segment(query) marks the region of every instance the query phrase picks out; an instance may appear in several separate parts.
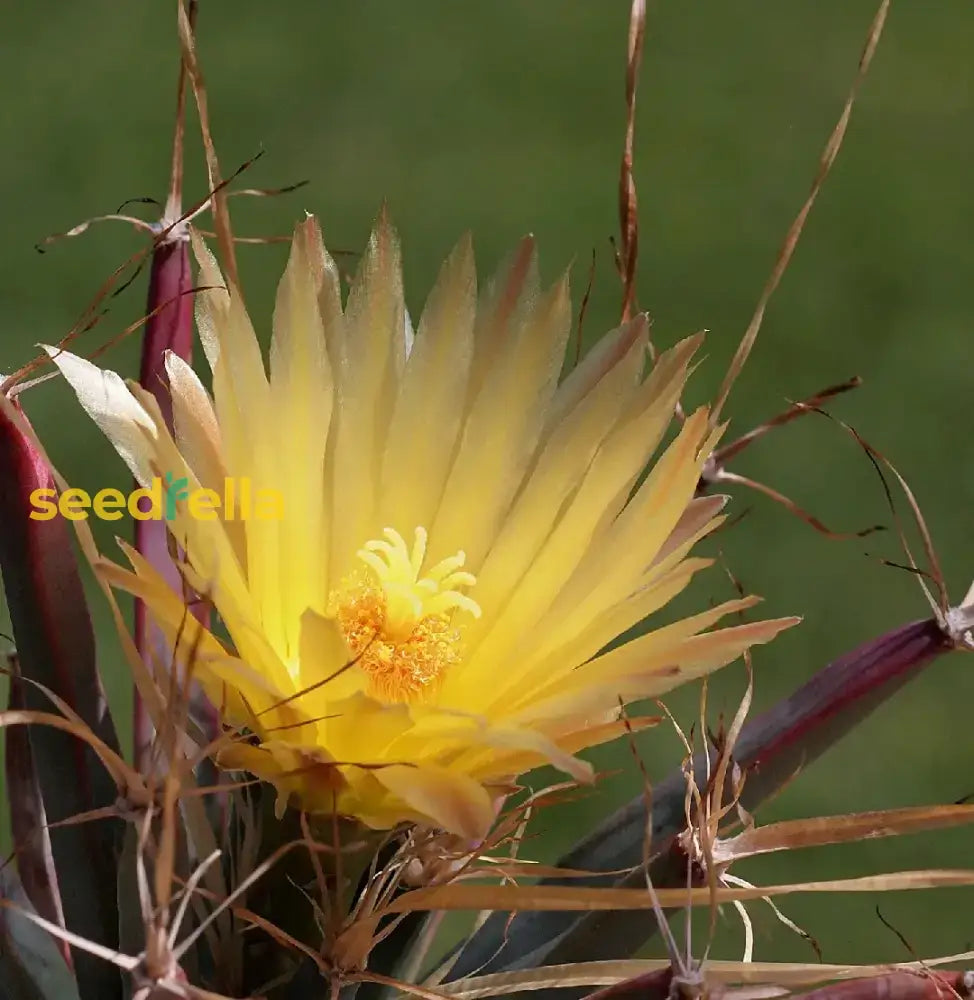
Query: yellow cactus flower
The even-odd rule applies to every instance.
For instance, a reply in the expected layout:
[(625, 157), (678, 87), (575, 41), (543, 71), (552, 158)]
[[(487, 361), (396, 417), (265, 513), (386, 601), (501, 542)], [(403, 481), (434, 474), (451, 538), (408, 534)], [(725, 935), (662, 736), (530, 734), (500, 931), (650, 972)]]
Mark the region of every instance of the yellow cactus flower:
[[(350, 815), (381, 829), (405, 820), (480, 838), (493, 821), (496, 801), (523, 772), (549, 762), (582, 781), (593, 773), (577, 752), (623, 733), (618, 704), (657, 695), (725, 664), (797, 620), (783, 619), (705, 631), (755, 599), (734, 600), (613, 647), (613, 640), (666, 605), (709, 560), (687, 557), (692, 545), (718, 525), (723, 498), (693, 498), (698, 476), (717, 438), (704, 407), (691, 414), (645, 478), (641, 478), (669, 425), (700, 339), (692, 337), (660, 356), (646, 376), (647, 324), (642, 316), (610, 333), (559, 383), (571, 318), (567, 278), (539, 291), (533, 243), (525, 239), (478, 302), (472, 248), (464, 240), (445, 263), (413, 339), (404, 308), (398, 238), (382, 216), (343, 307), (338, 274), (312, 217), (298, 226), (276, 300), (268, 374), (245, 307), (204, 245), (195, 246), (201, 269), (196, 319), (213, 378), (212, 398), (191, 368), (173, 354), (168, 360), (175, 428), (171, 437), (154, 398), (143, 389), (66, 352), (50, 352), (78, 397), (143, 485), (180, 482), (186, 487), (167, 494), (168, 526), (185, 556), (186, 583), (213, 603), (226, 637), (203, 629), (184, 610), (184, 601), (139, 554), (123, 544), (132, 569), (105, 561), (97, 568), (112, 585), (140, 597), (241, 739), (220, 754), (220, 765), (251, 772), (277, 785), (280, 805)], [(279, 499), (279, 517), (248, 515), (236, 483)]]

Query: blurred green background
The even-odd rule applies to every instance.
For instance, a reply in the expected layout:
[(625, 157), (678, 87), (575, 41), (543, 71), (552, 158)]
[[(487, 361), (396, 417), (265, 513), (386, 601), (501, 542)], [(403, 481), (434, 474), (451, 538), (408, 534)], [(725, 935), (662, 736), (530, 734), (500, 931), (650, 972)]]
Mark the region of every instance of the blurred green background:
[[(495, 0), (491, 3), (203, 0), (199, 31), (215, 133), (225, 172), (264, 150), (242, 184), (273, 187), (309, 178), (311, 186), (282, 198), (233, 202), (239, 235), (285, 234), (305, 209), (320, 214), (330, 247), (361, 248), (380, 201), (387, 200), (404, 242), (408, 301), (416, 317), (440, 260), (465, 229), (473, 230), (482, 272), (527, 230), (536, 233), (548, 277), (573, 260), (577, 302), (594, 248), (599, 262), (585, 329), (591, 336), (614, 325), (620, 301), (607, 238), (616, 230), (616, 185), (624, 122), (623, 86), (628, 0)], [(733, 435), (771, 416), (792, 400), (858, 373), (866, 385), (833, 408), (891, 457), (914, 487), (933, 532), (955, 602), (974, 576), (971, 518), (974, 472), (965, 437), (969, 421), (974, 129), (974, 7), (965, 0), (896, 4), (840, 156), (730, 404)], [(637, 296), (653, 317), (658, 344), (707, 327), (707, 360), (691, 385), (691, 403), (711, 396), (746, 323), (846, 95), (874, 9), (872, 0), (704, 1), (651, 5), (638, 109), (636, 170), (642, 228)], [(10, 5), (0, 41), (5, 152), (0, 164), (5, 239), (0, 246), (1, 367), (8, 372), (31, 358), (35, 342), (59, 340), (116, 265), (145, 243), (122, 224), (105, 225), (38, 255), (33, 246), (42, 238), (141, 195), (165, 198), (176, 76), (175, 4), (88, 1), (81, 5)], [(728, 564), (747, 589), (765, 595), (768, 614), (800, 612), (805, 624), (756, 654), (756, 712), (790, 691), (836, 654), (928, 611), (915, 579), (879, 561), (900, 556), (894, 534), (847, 542), (825, 540), (776, 504), (741, 490), (733, 504), (750, 515), (718, 541)], [(957, 654), (943, 660), (762, 810), (760, 820), (955, 800), (974, 791), (971, 661)], [(785, 911), (820, 941), (827, 961), (906, 960), (911, 956), (874, 913), (877, 903), (920, 955), (943, 954), (972, 946), (971, 891), (783, 899)], [(742, 456), (735, 470), (781, 489), (837, 530), (891, 522), (881, 485), (863, 455), (834, 424), (813, 416), (776, 433)], [(792, 881), (918, 867), (970, 865), (971, 832), (961, 831), (787, 856), (735, 870), (751, 880)], [(26, 397), (27, 410), (67, 479), (90, 490), (128, 482), (125, 470), (60, 384), (47, 384)], [(530, 852), (547, 859), (639, 788), (625, 745), (597, 753), (599, 765), (620, 770), (583, 801), (541, 817)], [(266, 245), (240, 250), (250, 306), (265, 321), (284, 250)], [(757, 958), (814, 959), (811, 950), (756, 903)], [(143, 314), (145, 279), (142, 275), (75, 349), (92, 350)], [(638, 741), (653, 778), (679, 763), (679, 742), (664, 726)], [(124, 671), (103, 606), (95, 600), (105, 668), (116, 705), (126, 699)], [(728, 668), (714, 686), (711, 711), (732, 713), (745, 683), (740, 664)], [(724, 573), (715, 568), (692, 595), (695, 606), (733, 593)], [(729, 909), (715, 949), (720, 958), (740, 953), (741, 930)], [(111, 367), (135, 375), (138, 346), (134, 339), (111, 350)], [(188, 197), (205, 190), (197, 142), (190, 142)], [(696, 693), (685, 693), (671, 703), (685, 723), (695, 715)]]

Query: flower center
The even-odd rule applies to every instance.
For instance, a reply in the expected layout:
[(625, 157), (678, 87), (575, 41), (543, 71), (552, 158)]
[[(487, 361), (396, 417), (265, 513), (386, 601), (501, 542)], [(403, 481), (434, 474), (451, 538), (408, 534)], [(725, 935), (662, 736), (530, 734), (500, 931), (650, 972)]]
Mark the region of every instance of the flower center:
[(369, 678), (375, 695), (389, 702), (408, 702), (428, 692), (459, 658), (460, 636), (452, 621), (456, 610), (480, 617), (480, 606), (458, 589), (474, 586), (476, 577), (462, 570), (466, 555), (461, 551), (424, 571), (428, 532), (417, 526), (411, 551), (400, 534), (389, 527), (384, 530), (385, 539), (370, 540), (357, 554), (371, 571), (367, 580), (354, 582), (335, 597), (336, 616), (350, 649)]

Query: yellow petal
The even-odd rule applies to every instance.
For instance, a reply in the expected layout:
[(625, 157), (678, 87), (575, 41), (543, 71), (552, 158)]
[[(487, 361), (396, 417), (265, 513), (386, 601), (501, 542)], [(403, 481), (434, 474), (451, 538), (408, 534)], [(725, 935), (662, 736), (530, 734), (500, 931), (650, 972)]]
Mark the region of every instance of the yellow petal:
[(594, 778), (594, 769), (591, 764), (564, 750), (560, 742), (552, 740), (542, 732), (528, 728), (508, 725), (484, 727), (473, 742), (482, 749), (471, 749), (454, 763), (482, 779), (497, 778), (506, 775), (521, 774), (549, 763), (581, 783), (591, 783)]
[[(707, 430), (708, 411), (701, 407), (686, 420), (678, 436), (655, 464), (650, 474), (620, 515), (593, 541), (551, 611), (553, 621), (568, 617), (564, 631), (567, 636), (590, 623), (606, 606), (612, 606), (633, 592), (647, 564), (646, 553), (657, 555), (693, 496), (705, 456), (700, 453)], [(542, 627), (539, 631), (547, 635), (558, 634)]]
[[(177, 448), (202, 487), (223, 493), (227, 472), (223, 457), (223, 447), (219, 427), (210, 397), (192, 368), (176, 354), (167, 351), (165, 364), (171, 391), (174, 431)], [(222, 524), (240, 567), (247, 566), (245, 528), (241, 521), (227, 519), (222, 508), (220, 514)]]
[(395, 796), (417, 813), (430, 820), (437, 827), (475, 841), (481, 840), (489, 830), (495, 818), (495, 808), (492, 800), (482, 785), (468, 776), (443, 767), (426, 764), (422, 767), (389, 766), (375, 772), (376, 779)]
[(642, 717), (636, 716), (624, 720), (620, 719), (598, 723), (581, 728), (556, 739), (558, 743), (566, 752), (574, 754), (593, 746), (600, 745), (631, 733), (636, 733), (660, 724), (659, 716)]
[[(628, 506), (612, 522), (603, 516), (578, 564), (566, 575), (567, 579), (554, 601), (520, 647), (523, 688), (530, 690), (538, 678), (545, 678), (554, 670), (583, 662), (610, 639), (603, 634), (606, 615), (622, 620), (612, 609), (621, 608), (631, 596), (642, 594), (679, 561), (674, 557), (658, 562), (673, 533), (669, 529), (682, 506), (690, 502), (702, 459), (694, 456), (699, 437), (706, 429), (705, 411), (698, 411), (684, 426)], [(714, 520), (698, 528), (700, 538), (719, 523)], [(669, 478), (654, 479), (655, 468), (668, 468)], [(659, 498), (666, 506), (652, 513), (652, 505)], [(718, 501), (698, 510), (699, 515), (719, 505)], [(647, 555), (655, 571), (645, 574)], [(651, 598), (645, 614), (654, 610)], [(598, 647), (592, 647), (596, 637), (602, 639)], [(629, 620), (623, 631), (640, 619)], [(633, 510), (641, 510), (642, 516), (633, 516)]]
[(83, 358), (47, 345), (42, 345), (74, 391), (81, 405), (114, 446), (141, 486), (148, 486), (153, 476), (145, 443), (146, 435), (152, 438), (156, 436), (156, 425), (143, 408), (133, 397), (122, 379), (114, 372), (100, 369)]
[(333, 460), (330, 472), (333, 487), (330, 579), (337, 582), (356, 566), (355, 553), (365, 540), (374, 515), (381, 472), (381, 458), (405, 358), (404, 333), (404, 312), (399, 241), (384, 211), (380, 215), (350, 291), (345, 316), (345, 337), (340, 358), (332, 359), (337, 378), (338, 397)]
[(472, 352), (476, 299), (476, 276), (470, 238), (463, 240), (444, 264), (421, 318), (418, 336), (408, 358), (384, 448), (379, 504), (368, 537), (377, 537), (384, 528), (391, 525), (407, 538), (416, 526), (429, 526), (438, 507), (453, 457), (463, 415)]
[(556, 284), (542, 299), (536, 310), (522, 321), (509, 350), (497, 357), (485, 375), (484, 383), (471, 408), (430, 534), (430, 558), (433, 563), (463, 549), (472, 567), (479, 566), (492, 542), (533, 456), (543, 425), (545, 411), (556, 387), (571, 322), (567, 277)]
[[(237, 558), (237, 548), (233, 543), (232, 522), (227, 522), (222, 513), (205, 519), (192, 515), (186, 499), (176, 499), (175, 518), (167, 522), (167, 527), (177, 544), (190, 552), (193, 568), (198, 578), (198, 593), (210, 594), (218, 580), (221, 590), (237, 604), (247, 607), (249, 615), (255, 615), (256, 608), (251, 598), (243, 569)], [(200, 483), (169, 435), (159, 406), (153, 395), (134, 382), (128, 384), (128, 389), (154, 423), (154, 434), (144, 433), (144, 443), (152, 473), (158, 480), (169, 474), (176, 479), (186, 478), (187, 497), (200, 489)]]
[[(679, 685), (705, 675), (737, 658), (746, 648), (768, 642), (780, 632), (798, 623), (800, 619), (791, 617), (736, 626), (701, 634), (689, 634), (685, 623), (681, 622), (627, 643), (589, 662), (561, 680), (533, 692), (516, 716), (523, 725), (529, 720), (570, 712), (573, 698), (609, 707), (611, 698), (629, 700), (659, 696)], [(694, 617), (707, 627), (714, 619), (754, 604), (754, 599), (728, 602), (709, 612)]]
[(654, 578), (645, 586), (595, 617), (583, 631), (567, 642), (559, 642), (557, 636), (551, 637), (550, 650), (532, 672), (533, 676), (549, 676), (557, 672), (560, 663), (584, 664), (614, 640), (664, 607), (687, 587), (696, 573), (712, 565), (713, 559), (686, 559), (668, 573)]
[[(279, 473), (274, 419), (270, 404), (269, 386), (257, 338), (239, 293), (225, 284), (214, 257), (195, 234), (193, 244), (200, 267), (200, 282), (204, 289), (197, 294), (197, 323), (204, 349), (213, 373), (213, 395), (223, 443), (225, 464), (229, 475), (239, 481), (248, 479), (254, 491), (279, 489)], [(247, 564), (246, 571), (265, 632), (273, 645), (284, 649), (286, 638), (278, 573), (280, 521), (270, 518), (251, 518), (245, 523)]]
[(473, 652), (479, 640), (497, 619), (510, 596), (519, 586), (523, 577), (556, 524), (567, 497), (574, 491), (606, 435), (610, 433), (623, 408), (635, 390), (644, 360), (648, 331), (644, 320), (627, 325), (625, 341), (629, 348), (616, 358), (615, 362), (552, 430), (538, 462), (509, 514), (499, 535), (477, 575), (476, 597), (482, 617), (466, 626), (465, 641), (469, 652)]
[(283, 493), (286, 514), (279, 526), (279, 581), (285, 657), (297, 657), (302, 616), (307, 608), (323, 613), (328, 597), (328, 544), (330, 531), (326, 530), (323, 491), (325, 453), (332, 410), (332, 379), (318, 303), (319, 286), (325, 272), (324, 253), (320, 233), (313, 218), (297, 226), (288, 263), (277, 293), (271, 349), (271, 404), (275, 420), (289, 432), (278, 436), (278, 474), (274, 486)]
[(643, 314), (601, 337), (558, 386), (547, 415), (543, 439), (547, 438), (563, 421), (600, 383), (630, 355), (635, 346), (642, 345), (642, 354), (648, 339), (648, 318)]
[(655, 569), (664, 571), (684, 557), (692, 546), (723, 523), (724, 518), (718, 516), (730, 498), (725, 495), (714, 495), (695, 498), (688, 504), (675, 527), (660, 548), (651, 565)]
[(195, 372), (185, 360), (175, 353), (166, 351), (165, 366), (170, 387), (173, 406), (174, 436), (179, 451), (201, 484), (209, 488), (221, 490), (227, 472), (223, 461), (221, 435), (211, 399)]
[(353, 695), (365, 686), (365, 679), (361, 670), (356, 664), (336, 621), (309, 609), (301, 615), (299, 654), (292, 669), (297, 690), (306, 692), (298, 698), (305, 712), (322, 719), (319, 728), (323, 734), (328, 728), (328, 716), (334, 712), (336, 703)]
[(497, 360), (509, 347), (520, 324), (536, 307), (539, 294), (539, 276), (535, 242), (533, 236), (525, 236), (517, 247), (499, 266), (495, 275), (490, 279), (478, 304), (474, 338), (475, 342), (474, 357), (471, 369), (467, 412), (481, 391), (485, 378)]
[(358, 691), (343, 699), (332, 702), (329, 706), (329, 717), (325, 722), (325, 731), (328, 740), (342, 760), (371, 765), (390, 760), (401, 761), (390, 749), (398, 738), (413, 725), (409, 706), (401, 704), (384, 704)]
[[(578, 491), (519, 584), (515, 596), (494, 620), (493, 628), (480, 642), (449, 689), (451, 693), (478, 689), (489, 706), (502, 703), (512, 688), (529, 689), (533, 688), (532, 656), (556, 635), (574, 639), (599, 613), (619, 599), (605, 598), (602, 579), (580, 571), (582, 561), (593, 556), (600, 527), (609, 531), (608, 515), (617, 499), (634, 481), (645, 462), (647, 441), (634, 436), (628, 423), (605, 442), (589, 468)], [(634, 426), (644, 430), (651, 448), (669, 421), (672, 410), (662, 408), (670, 399), (654, 400)], [(668, 451), (684, 457), (688, 441), (695, 442), (706, 429), (705, 414), (681, 434)], [(519, 662), (517, 672), (497, 678), (495, 664), (507, 661)], [(597, 551), (604, 560), (631, 558), (631, 554), (608, 548)], [(639, 546), (638, 553), (644, 561), (656, 554), (653, 546)], [(692, 474), (683, 472), (683, 504), (690, 498), (686, 485)], [(673, 505), (678, 502), (679, 491), (674, 489)], [(564, 662), (562, 668), (569, 671), (574, 664)]]
[(746, 649), (769, 642), (782, 631), (800, 623), (801, 619), (796, 616), (735, 626), (693, 637), (680, 645), (678, 665), (670, 664), (655, 671), (640, 669), (622, 676), (616, 676), (612, 682), (619, 695), (627, 700), (646, 697), (657, 697), (683, 684), (707, 675), (738, 658)]
[(342, 772), (326, 752), (311, 748), (304, 750), (273, 741), (269, 741), (259, 747), (240, 742), (221, 749), (217, 762), (224, 768), (249, 772), (273, 784), (278, 791), (277, 816), (281, 817), (292, 795), (300, 799), (302, 807), (310, 811), (332, 812), (339, 802), (346, 787), (346, 782)]
[[(252, 724), (255, 712), (261, 712), (281, 700), (281, 690), (272, 683), (270, 670), (255, 669), (228, 653), (220, 642), (189, 613), (181, 597), (171, 590), (163, 578), (133, 550), (127, 550), (138, 572), (134, 574), (106, 561), (95, 566), (99, 575), (113, 587), (122, 588), (145, 602), (178, 662), (191, 669), (216, 707), (225, 711), (230, 720), (239, 724)], [(286, 722), (294, 722), (293, 713), (288, 713)], [(170, 664), (156, 664), (156, 668), (168, 668)]]

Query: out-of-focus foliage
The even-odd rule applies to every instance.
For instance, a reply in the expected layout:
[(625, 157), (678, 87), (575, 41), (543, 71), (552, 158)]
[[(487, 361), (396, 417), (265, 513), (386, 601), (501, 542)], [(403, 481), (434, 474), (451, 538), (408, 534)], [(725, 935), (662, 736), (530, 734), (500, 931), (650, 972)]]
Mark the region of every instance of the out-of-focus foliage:
[[(248, 0), (204, 4), (199, 26), (217, 142), (227, 171), (263, 148), (265, 155), (241, 183), (276, 186), (309, 177), (311, 186), (282, 199), (234, 203), (239, 235), (285, 234), (305, 207), (320, 214), (330, 246), (360, 247), (383, 197), (400, 229), (412, 270), (405, 277), (412, 309), (460, 231), (473, 229), (480, 259), (488, 262), (528, 228), (537, 235), (548, 275), (574, 257), (577, 301), (593, 246), (599, 263), (586, 326), (592, 335), (612, 325), (619, 299), (607, 238), (616, 228), (615, 189), (624, 115), (622, 88), (628, 1), (547, 0), (535, 3), (384, 5), (298, 0), (274, 8)], [(970, 296), (974, 74), (969, 52), (974, 10), (961, 0), (935, 5), (896, 4), (841, 154), (727, 411), (741, 432), (803, 395), (857, 372), (867, 384), (833, 408), (891, 457), (916, 488), (957, 598), (972, 573), (969, 512), (974, 489), (966, 435), (971, 374), (967, 359), (974, 318)], [(636, 172), (642, 221), (638, 295), (663, 345), (704, 326), (712, 331), (692, 402), (711, 394), (734, 348), (843, 100), (874, 4), (863, 0), (791, 4), (706, 2), (651, 9), (637, 125)], [(110, 227), (35, 254), (37, 240), (136, 196), (165, 197), (177, 53), (169, 4), (118, 6), (94, 0), (44, 17), (28, 5), (7, 12), (1, 48), (7, 152), (0, 165), (5, 202), (0, 293), (6, 310), (0, 341), (7, 366), (29, 359), (38, 340), (57, 340), (141, 237)], [(755, 656), (755, 712), (788, 691), (821, 665), (870, 636), (925, 613), (915, 581), (877, 558), (899, 556), (893, 537), (829, 543), (770, 502), (738, 492), (735, 508), (752, 507), (747, 523), (719, 539), (729, 566), (767, 600), (766, 615), (802, 613), (806, 623)], [(972, 791), (968, 708), (974, 690), (969, 661), (955, 655), (937, 666), (786, 791), (763, 819), (957, 799)], [(740, 460), (739, 471), (780, 488), (837, 529), (891, 521), (881, 486), (865, 458), (834, 424), (813, 417), (773, 435)], [(31, 418), (63, 474), (86, 489), (127, 485), (127, 472), (86, 422), (70, 417), (68, 389), (55, 384), (29, 394)], [(897, 946), (867, 897), (788, 901), (787, 912), (817, 937), (829, 961), (886, 959)], [(802, 879), (912, 866), (955, 863), (968, 834), (964, 831), (817, 853), (803, 864)], [(882, 910), (921, 955), (963, 949), (969, 895), (956, 890), (885, 898)], [(624, 745), (596, 757), (602, 767), (623, 769), (589, 798), (543, 817), (531, 853), (552, 856), (633, 791), (636, 778)], [(249, 307), (266, 317), (284, 252), (257, 246), (240, 251)], [(73, 346), (84, 354), (143, 313), (142, 280), (111, 303), (100, 328)], [(809, 957), (807, 948), (757, 907), (758, 950), (766, 957)], [(676, 738), (662, 728), (638, 739), (652, 777), (668, 772), (681, 752)], [(755, 881), (784, 881), (800, 854), (740, 866)], [(712, 704), (733, 711), (744, 677), (731, 669), (715, 687)], [(94, 598), (105, 673), (113, 676), (109, 619)], [(137, 373), (135, 339), (111, 351), (111, 367)], [(673, 706), (689, 722), (696, 706), (692, 692)], [(128, 687), (127, 671), (115, 656), (116, 696)], [(188, 199), (203, 191), (200, 170), (189, 178)], [(714, 599), (731, 595), (711, 576)]]

